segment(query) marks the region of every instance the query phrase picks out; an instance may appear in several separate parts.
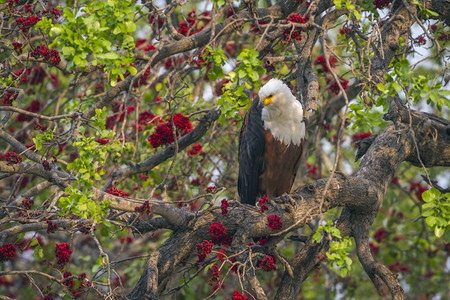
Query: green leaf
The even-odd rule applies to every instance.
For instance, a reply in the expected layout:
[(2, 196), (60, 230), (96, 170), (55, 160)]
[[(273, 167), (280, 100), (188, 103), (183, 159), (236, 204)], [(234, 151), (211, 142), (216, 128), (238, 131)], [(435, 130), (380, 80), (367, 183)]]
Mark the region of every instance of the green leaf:
[(436, 217), (432, 216), (430, 216), (426, 218), (426, 224), (427, 222), (428, 226), (433, 227), (434, 227), (434, 226), (436, 223)]
[(127, 69), (130, 73), (130, 74), (134, 76), (135, 74), (136, 76), (137, 70), (136, 68), (132, 66), (128, 66)]
[(34, 138), (32, 139), (35, 145), (36, 149), (37, 151), (38, 149), (38, 151), (42, 149), (42, 143), (36, 138)]
[(135, 32), (137, 28), (136, 25), (133, 21), (127, 21), (129, 22), (125, 22), (126, 30), (126, 32)]
[(115, 77), (116, 78), (111, 78), (110, 83), (112, 87), (115, 87), (117, 84), (117, 78)]
[(100, 59), (101, 58), (107, 59), (114, 60), (119, 58), (119, 55), (115, 52), (110, 52), (103, 54), (99, 55)]
[(402, 89), (401, 85), (396, 82), (393, 82), (392, 87), (393, 85), (394, 90), (398, 93), (402, 91)]
[(75, 48), (68, 46), (64, 46), (63, 48), (62, 46), (62, 51), (65, 56), (70, 56), (75, 53)]
[(444, 228), (440, 227), (435, 227), (434, 232), (435, 236), (439, 238), (442, 237), (442, 236), (445, 232)]

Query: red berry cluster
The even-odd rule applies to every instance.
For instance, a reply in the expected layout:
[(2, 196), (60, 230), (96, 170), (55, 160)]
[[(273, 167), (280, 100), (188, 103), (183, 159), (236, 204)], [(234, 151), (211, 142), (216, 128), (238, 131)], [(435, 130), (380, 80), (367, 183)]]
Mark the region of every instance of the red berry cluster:
[(182, 34), (186, 36), (188, 35), (189, 29), (188, 24), (184, 22), (181, 22), (178, 27), (177, 32)]
[(389, 266), (389, 270), (393, 271), (391, 272), (397, 272), (395, 273), (401, 272), (405, 272), (409, 271), (409, 267), (402, 265), (400, 261), (397, 261), (395, 262)]
[(56, 232), (58, 228), (58, 224), (50, 220), (46, 220), (47, 228), (47, 233), (52, 233)]
[(64, 242), (59, 244), (57, 243), (56, 242), (55, 252), (55, 256), (57, 260), (57, 263), (60, 268), (64, 267), (65, 264), (70, 261), (70, 256), (72, 253), (72, 252), (69, 245), (66, 243)]
[(30, 68), (24, 69), (22, 68), (15, 72), (12, 73), (18, 78), (19, 77), (21, 77), (21, 81), (22, 83), (26, 83), (28, 82), (28, 78), (27, 76), (31, 74), (32, 69)]
[(122, 197), (126, 197), (130, 195), (130, 194), (127, 193), (113, 186), (112, 186), (105, 192), (116, 196)]
[(51, 166), (48, 160), (44, 160), (42, 161), (42, 165), (44, 169), (44, 170), (49, 171), (51, 170)]
[(282, 228), (283, 224), (280, 217), (278, 215), (274, 214), (268, 216), (268, 221), (267, 225), (270, 229), (272, 231), (277, 230)]
[(32, 13), (33, 11), (33, 10), (30, 4), (25, 4), (25, 6), (24, 7), (26, 12)]
[(16, 247), (11, 243), (7, 243), (9, 244), (5, 244), (0, 247), (0, 262), (11, 260), (16, 256)]
[(135, 212), (145, 213), (149, 215), (151, 214), (151, 207), (148, 200), (146, 200), (142, 205), (135, 208)]
[(209, 193), (214, 193), (216, 189), (216, 186), (209, 186), (206, 188), (206, 192)]
[(353, 144), (354, 144), (358, 141), (364, 140), (365, 139), (373, 135), (371, 134), (373, 133), (367, 132), (363, 133), (356, 133), (352, 135), (351, 139)]
[(192, 145), (191, 149), (188, 150), (188, 155), (192, 156), (201, 155), (199, 154), (203, 155), (206, 153), (202, 151), (202, 145), (199, 143)]
[(109, 138), (97, 138), (95, 141), (101, 145), (103, 145), (107, 144), (110, 140)]
[[(124, 121), (125, 117), (125, 108), (126, 108), (124, 104), (122, 107), (122, 112), (119, 117), (119, 121), (122, 122)], [(137, 109), (135, 107), (134, 105), (130, 105), (129, 107), (128, 105), (127, 112), (127, 116), (128, 116)]]
[(390, 4), (391, 0), (374, 0), (373, 2), (374, 6), (378, 9), (382, 9), (386, 7)]
[[(331, 81), (332, 80), (327, 80), (327, 85), (329, 85), (329, 89), (333, 94), (338, 95), (340, 92), (340, 88), (337, 82), (334, 81), (333, 84), (331, 84), (330, 86)], [(346, 90), (348, 86), (349, 81), (342, 78), (339, 78), (340, 82), (343, 89)]]
[(232, 240), (232, 236), (228, 236), (225, 227), (219, 222), (215, 222), (210, 225), (209, 230), (210, 233), (213, 237), (211, 241), (214, 244), (219, 245), (223, 245), (228, 248), (231, 244)]
[(33, 204), (34, 204), (34, 200), (30, 198), (25, 198), (20, 204), (21, 207), (26, 210), (30, 210)]
[(181, 135), (184, 135), (192, 131), (192, 126), (188, 117), (185, 117), (183, 114), (179, 113), (175, 113), (173, 117), (173, 123), (174, 123), (177, 130), (178, 131), (180, 131)]
[(123, 244), (128, 244), (132, 243), (133, 239), (132, 237), (128, 236), (126, 237), (121, 237), (120, 239), (120, 243)]
[(339, 31), (340, 34), (343, 35), (347, 33), (349, 33), (352, 31), (350, 30), (352, 29), (348, 28), (343, 27), (345, 28), (340, 28)]
[(13, 286), (14, 284), (15, 283), (11, 280), (4, 276), (0, 276), (0, 286)]
[(62, 11), (55, 8), (50, 9), (52, 10), (44, 10), (40, 12), (44, 14), (51, 15), (54, 19), (58, 19), (62, 14)]
[(53, 88), (57, 89), (60, 85), (60, 81), (58, 76), (55, 74), (50, 74), (50, 82), (53, 87)]
[(77, 227), (80, 232), (86, 235), (90, 233), (91, 232), (91, 228), (93, 228), (93, 231), (96, 231), (96, 228), (91, 225), (90, 223), (81, 221), (78, 224), (77, 222)]
[[(322, 69), (319, 69), (319, 72), (328, 72), (330, 71), (327, 65), (326, 60), (324, 56), (321, 55), (317, 57), (317, 58), (314, 62), (314, 64), (318, 66), (322, 66)], [(336, 64), (337, 64), (337, 60), (335, 57), (331, 56), (329, 58), (329, 63), (331, 67), (331, 68), (335, 68)]]
[(17, 54), (22, 54), (23, 50), (22, 52), (23, 47), (24, 47), (22, 43), (18, 42), (13, 42), (12, 45)]
[(164, 24), (164, 23), (163, 19), (160, 18), (155, 14), (149, 16), (149, 22), (155, 33), (157, 31), (155, 30), (162, 28), (162, 27)]
[(138, 131), (142, 131), (142, 127), (144, 126), (148, 126), (152, 124), (160, 123), (164, 123), (161, 118), (156, 116), (148, 111), (144, 111), (140, 113), (138, 117)]
[(41, 17), (40, 16), (36, 16), (32, 15), (30, 16), (17, 18), (16, 21), (16, 22), (18, 26), (23, 32), (27, 32), (29, 29), (31, 27), (38, 23), (41, 19)]
[(257, 241), (257, 245), (261, 245), (261, 246), (266, 244), (269, 238), (269, 236), (267, 236), (259, 238), (258, 243)]
[(150, 44), (146, 46), (142, 49), (147, 52), (150, 51), (156, 50), (156, 47), (152, 44)]
[(375, 240), (379, 243), (387, 239), (390, 234), (391, 234), (386, 228), (382, 227), (375, 232), (373, 236)]
[(44, 68), (43, 69), (39, 64), (35, 65), (33, 69), (34, 71), (30, 81), (30, 84), (35, 85), (42, 83), (47, 76), (47, 74)]
[(417, 46), (422, 46), (426, 44), (427, 42), (424, 36), (425, 35), (420, 35), (420, 36), (414, 39), (414, 44)]
[(197, 252), (198, 258), (197, 262), (199, 263), (204, 261), (206, 258), (209, 253), (210, 255), (213, 245), (213, 243), (209, 240), (203, 240), (202, 243), (197, 244), (196, 248)]
[(317, 174), (318, 166), (316, 165), (312, 165), (308, 163), (306, 165), (308, 170), (308, 174), (311, 176), (313, 176)]
[[(71, 278), (63, 281), (63, 285), (68, 286), (66, 287), (72, 288), (75, 284), (74, 280), (72, 279), (74, 278)], [(71, 277), (72, 277), (72, 273), (68, 271), (66, 271), (65, 273), (64, 271), (63, 278), (65, 279)]]
[(2, 101), (2, 105), (5, 106), (10, 106), (15, 99), (17, 98), (18, 94), (16, 93), (7, 91), (4, 96)]
[(222, 199), (221, 202), (221, 212), (224, 217), (228, 214), (228, 210), (229, 204), (227, 200), (226, 199)]
[(128, 277), (125, 273), (125, 276), (121, 276), (115, 277), (114, 282), (114, 286), (115, 288), (120, 287), (128, 280)]
[(210, 225), (209, 230), (210, 234), (213, 236), (213, 240), (219, 240), (224, 236), (226, 235), (226, 230), (224, 226), (219, 222), (215, 222)]
[(221, 285), (220, 275), (221, 275), (219, 267), (215, 264), (209, 270), (211, 274), (211, 277), (209, 283), (212, 286), (213, 290), (214, 291), (215, 291), (220, 288), (224, 288), (226, 286), (222, 283)]
[[(254, 23), (253, 22), (250, 26), (250, 32), (257, 33), (261, 32), (261, 30), (259, 26), (258, 26)], [(269, 21), (258, 21), (257, 24), (260, 25), (265, 25), (269, 23)]]
[(136, 40), (135, 44), (135, 48), (139, 48), (139, 47), (147, 42), (147, 39), (144, 38), (140, 38)]
[(260, 209), (262, 213), (263, 213), (268, 210), (268, 199), (266, 195), (263, 195), (263, 197), (259, 199)]
[(217, 258), (218, 256), (219, 261), (223, 262), (225, 259), (226, 251), (223, 249), (221, 249), (220, 252), (217, 253)]
[(412, 182), (409, 189), (409, 192), (415, 192), (415, 194), (417, 198), (420, 202), (423, 202), (423, 200), (422, 196), (423, 192), (427, 191), (428, 189), (420, 184), (420, 182)]
[[(89, 281), (87, 279), (85, 282), (86, 274), (84, 273), (80, 274), (77, 278), (80, 282), (79, 286), (77, 288), (75, 282), (73, 278), (74, 277), (72, 273), (68, 271), (67, 271), (63, 273), (63, 278), (66, 280), (63, 280), (63, 284), (68, 287), (74, 298), (79, 298), (83, 292), (82, 289), (84, 289), (91, 285)], [(53, 297), (49, 299), (55, 299)], [(53, 295), (51, 294), (46, 294), (49, 295)]]
[(232, 300), (248, 300), (248, 297), (240, 293), (239, 291), (235, 290), (233, 293), (233, 295)]
[(438, 36), (438, 40), (445, 41), (446, 41), (450, 40), (450, 32), (440, 32), (442, 33)]
[(215, 89), (215, 92), (217, 96), (221, 96), (222, 95), (224, 91), (223, 88), (224, 90), (224, 85), (227, 83), (229, 83), (229, 80), (227, 79), (221, 79), (221, 80), (217, 82)]
[(271, 255), (267, 255), (267, 256), (262, 259), (263, 260), (258, 261), (256, 265), (257, 267), (262, 269), (267, 272), (277, 270), (276, 262), (276, 258), (275, 257)]
[(201, 22), (200, 20), (197, 16), (197, 14), (195, 10), (193, 10), (188, 13), (186, 20), (187, 22), (180, 22), (179, 26), (177, 30), (179, 33), (185, 36), (190, 36), (195, 34), (199, 32), (204, 29), (206, 24), (210, 23), (210, 18), (206, 18), (210, 16), (210, 12), (205, 12), (201, 14)]
[[(293, 27), (288, 29), (284, 30), (283, 34), (284, 38), (287, 42), (291, 42), (293, 37), (296, 40), (300, 41), (302, 39), (301, 36), (302, 28)], [(307, 22), (308, 18), (306, 16), (305, 18), (301, 15), (297, 13), (292, 13), (286, 18), (286, 22), (288, 23), (292, 23), (303, 24)]]
[(174, 138), (172, 130), (172, 119), (176, 129), (177, 136), (182, 136), (192, 131), (192, 126), (190, 122), (189, 118), (180, 113), (175, 113), (172, 118), (165, 123), (158, 125), (154, 133), (148, 139), (153, 148), (157, 148), (158, 146), (170, 144), (174, 142)]
[(173, 143), (174, 141), (173, 133), (170, 124), (166, 123), (157, 126), (154, 133), (148, 139), (153, 148), (156, 148), (162, 145), (167, 145)]
[(49, 61), (50, 60), (53, 65), (57, 65), (61, 60), (60, 56), (58, 51), (53, 49), (53, 50), (48, 49), (46, 45), (41, 45), (37, 47), (29, 54), (36, 59), (41, 58), (45, 61)]
[[(135, 87), (136, 88), (144, 85), (147, 84), (147, 81), (151, 73), (151, 68), (147, 68), (143, 75), (139, 77), (139, 79), (134, 82), (133, 87)], [(131, 74), (127, 71), (124, 75), (125, 78)], [(121, 80), (120, 76), (118, 76), (118, 82), (122, 81)], [(133, 64), (130, 65), (134, 66)]]
[(9, 152), (7, 153), (6, 154), (6, 160), (8, 163), (9, 164), (17, 164), (21, 162), (22, 160), (23, 159), (14, 152)]
[(20, 0), (9, 0), (8, 3), (9, 6), (12, 7), (16, 5), (17, 5)]
[(185, 60), (189, 58), (185, 56), (177, 56), (175, 57), (170, 57), (166, 60), (165, 64), (165, 68), (168, 69), (173, 68), (171, 67), (175, 68), (179, 66), (183, 63), (184, 59)]

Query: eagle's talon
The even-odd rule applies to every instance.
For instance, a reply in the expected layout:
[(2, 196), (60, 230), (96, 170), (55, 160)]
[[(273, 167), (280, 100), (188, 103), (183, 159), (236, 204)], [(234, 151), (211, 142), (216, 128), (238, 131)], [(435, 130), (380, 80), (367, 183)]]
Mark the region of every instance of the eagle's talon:
[(348, 176), (344, 173), (340, 171), (335, 170), (337, 171), (335, 171), (336, 174), (341, 176), (342, 178), (346, 180), (347, 178), (348, 180)]
[(284, 201), (282, 202), (285, 203), (292, 205), (290, 206), (295, 206), (296, 204), (295, 198), (294, 200), (289, 194), (282, 194), (284, 195), (280, 196), (280, 199)]

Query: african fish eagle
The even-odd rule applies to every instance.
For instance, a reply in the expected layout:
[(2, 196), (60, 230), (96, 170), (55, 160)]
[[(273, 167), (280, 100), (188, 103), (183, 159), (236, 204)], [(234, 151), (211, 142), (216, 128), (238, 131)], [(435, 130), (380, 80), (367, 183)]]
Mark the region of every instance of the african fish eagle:
[(260, 90), (246, 115), (240, 132), (239, 145), (239, 163), (238, 192), (242, 203), (254, 205), (259, 197), (265, 195), (270, 198), (280, 196), (285, 193), (289, 193), (294, 181), (302, 152), (305, 138), (305, 124), (303, 120), (303, 110), (301, 104), (292, 93), (286, 84), (277, 79), (270, 79)]

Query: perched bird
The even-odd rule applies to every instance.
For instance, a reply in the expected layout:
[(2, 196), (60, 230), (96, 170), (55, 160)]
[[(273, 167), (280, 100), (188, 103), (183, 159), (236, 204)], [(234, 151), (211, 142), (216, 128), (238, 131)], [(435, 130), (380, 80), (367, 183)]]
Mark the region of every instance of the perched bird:
[(239, 147), (239, 163), (238, 192), (242, 203), (254, 205), (259, 197), (266, 195), (270, 198), (280, 196), (284, 193), (289, 193), (294, 181), (302, 152), (305, 138), (305, 124), (303, 120), (303, 110), (301, 104), (283, 82), (277, 79), (270, 79), (260, 90), (246, 115), (240, 132)]

